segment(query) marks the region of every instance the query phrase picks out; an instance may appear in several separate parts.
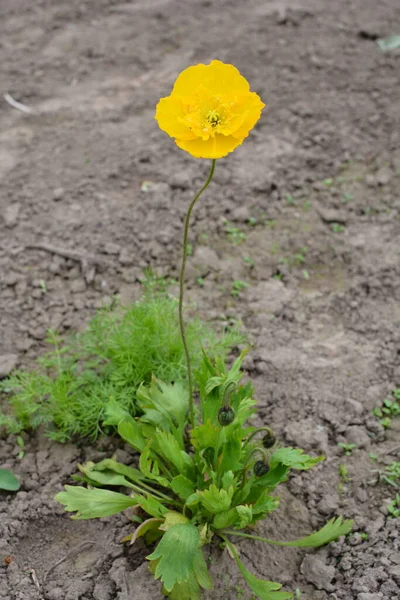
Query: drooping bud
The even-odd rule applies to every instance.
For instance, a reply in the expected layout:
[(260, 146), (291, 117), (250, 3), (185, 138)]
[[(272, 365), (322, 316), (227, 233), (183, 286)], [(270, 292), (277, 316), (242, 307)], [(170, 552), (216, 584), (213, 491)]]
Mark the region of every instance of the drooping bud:
[(262, 440), (263, 447), (267, 449), (271, 448), (275, 445), (276, 441), (276, 437), (273, 431), (272, 430), (268, 430), (266, 434), (264, 436)]
[(235, 413), (233, 409), (229, 406), (223, 406), (219, 409), (218, 414), (218, 420), (221, 426), (227, 426), (231, 424), (234, 420), (235, 418)]
[(254, 473), (257, 477), (261, 477), (265, 475), (269, 472), (269, 467), (265, 462), (260, 460), (255, 463), (253, 469)]

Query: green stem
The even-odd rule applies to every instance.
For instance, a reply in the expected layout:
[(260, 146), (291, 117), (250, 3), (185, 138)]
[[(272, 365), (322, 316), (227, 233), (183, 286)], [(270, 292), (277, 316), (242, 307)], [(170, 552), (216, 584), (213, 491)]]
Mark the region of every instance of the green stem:
[(185, 271), (187, 255), (187, 245), (190, 219), (193, 208), (197, 201), (210, 184), (214, 173), (216, 163), (216, 159), (213, 159), (210, 171), (207, 179), (205, 183), (193, 199), (189, 207), (185, 218), (183, 244), (183, 250), (179, 284), (179, 322), (181, 335), (185, 354), (188, 378), (189, 396), (189, 409), (190, 421), (193, 428), (195, 425), (195, 421), (193, 395), (193, 381), (190, 360), (190, 356), (186, 338), (183, 314), (183, 307), (184, 285)]
[[(275, 545), (284, 546), (295, 546), (297, 542), (296, 541), (288, 542), (281, 542), (273, 540), (268, 539), (263, 537), (242, 533), (236, 531), (228, 530), (222, 530), (224, 531), (217, 534), (223, 536), (222, 534), (237, 536), (242, 537), (267, 543)], [(222, 538), (225, 539), (227, 538)]]
[(266, 431), (267, 433), (271, 433), (272, 431), (270, 427), (265, 426), (263, 427), (258, 428), (254, 431), (253, 431), (251, 435), (246, 439), (243, 445), (244, 448), (259, 432)]

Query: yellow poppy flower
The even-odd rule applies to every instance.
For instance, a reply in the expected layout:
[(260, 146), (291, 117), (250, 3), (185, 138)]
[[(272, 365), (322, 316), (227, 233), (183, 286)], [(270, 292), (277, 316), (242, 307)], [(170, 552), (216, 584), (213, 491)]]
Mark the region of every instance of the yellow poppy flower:
[(217, 159), (225, 156), (242, 143), (258, 120), (265, 105), (257, 94), (251, 91), (248, 82), (233, 65), (223, 63), (218, 60), (214, 60), (208, 65), (201, 64), (187, 68), (178, 76), (170, 96), (160, 99), (155, 116), (160, 128), (171, 136), (179, 147), (197, 158), (206, 158)]

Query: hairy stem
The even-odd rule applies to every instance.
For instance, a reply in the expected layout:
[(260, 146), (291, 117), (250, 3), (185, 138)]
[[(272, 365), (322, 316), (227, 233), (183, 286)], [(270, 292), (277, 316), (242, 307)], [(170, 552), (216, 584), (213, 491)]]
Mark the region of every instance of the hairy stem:
[(191, 425), (193, 428), (195, 425), (194, 405), (193, 396), (193, 381), (189, 351), (187, 343), (183, 315), (184, 280), (187, 255), (187, 245), (190, 219), (193, 208), (197, 201), (210, 184), (215, 170), (216, 159), (213, 159), (210, 171), (207, 179), (205, 183), (193, 199), (189, 207), (185, 218), (181, 268), (179, 282), (179, 325), (185, 354), (187, 369), (189, 393), (189, 413)]

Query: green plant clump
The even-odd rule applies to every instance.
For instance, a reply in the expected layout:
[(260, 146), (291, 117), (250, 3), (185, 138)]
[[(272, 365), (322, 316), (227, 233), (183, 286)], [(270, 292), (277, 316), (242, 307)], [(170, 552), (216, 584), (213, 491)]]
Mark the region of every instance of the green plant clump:
[[(325, 544), (350, 531), (352, 523), (339, 518), (331, 520), (319, 531), (299, 540), (278, 542), (240, 531), (264, 518), (279, 506), (279, 498), (273, 493), (280, 482), (286, 481), (291, 470), (307, 470), (321, 461), (324, 457), (310, 457), (299, 449), (278, 447), (273, 432), (267, 427), (257, 428), (248, 423), (256, 409), (252, 385), (240, 385), (242, 353), (228, 372), (221, 357), (212, 362), (205, 354), (198, 375), (200, 403), (195, 412), (195, 426), (186, 431), (188, 404), (187, 388), (180, 383), (167, 384), (155, 379), (148, 385), (142, 384), (137, 394), (142, 416), (137, 420), (115, 402), (108, 405), (106, 422), (116, 427), (121, 438), (140, 452), (139, 470), (107, 458), (98, 464), (90, 463), (79, 466), (81, 474), (74, 478), (88, 484), (89, 488), (69, 486), (55, 498), (80, 519), (104, 517), (135, 508), (132, 518), (138, 523), (136, 530), (125, 541), (135, 542), (141, 536), (148, 543), (158, 542), (155, 548), (147, 557), (150, 569), (162, 583), (164, 593), (172, 600), (199, 600), (202, 589), (211, 589), (213, 585), (202, 549), (209, 542), (218, 542), (227, 548), (252, 592), (263, 600), (288, 600), (293, 594), (280, 590), (280, 583), (259, 579), (249, 572), (239, 557), (239, 550), (231, 539), (243, 537), (284, 546), (315, 547)], [(129, 488), (129, 495), (103, 488), (112, 486)]]
[[(164, 291), (149, 286), (140, 300), (125, 309), (107, 308), (101, 309), (82, 333), (65, 339), (50, 330), (47, 341), (53, 346), (51, 351), (38, 360), (37, 368), (32, 371), (18, 371), (5, 381), (0, 383), (0, 390), (7, 394), (7, 407), (4, 412), (0, 412), (0, 422), (11, 434), (45, 425), (47, 436), (56, 441), (64, 442), (74, 437), (95, 439), (103, 430), (101, 425), (111, 398), (132, 416), (136, 414), (136, 393), (141, 382), (149, 383), (153, 374), (166, 382), (185, 380), (186, 370), (184, 351), (179, 329), (177, 301)], [(191, 321), (187, 329), (187, 339), (194, 366), (200, 366), (203, 347), (213, 356), (220, 355), (226, 356), (233, 346), (243, 341), (243, 335), (232, 329), (218, 337), (210, 325), (197, 318)]]

